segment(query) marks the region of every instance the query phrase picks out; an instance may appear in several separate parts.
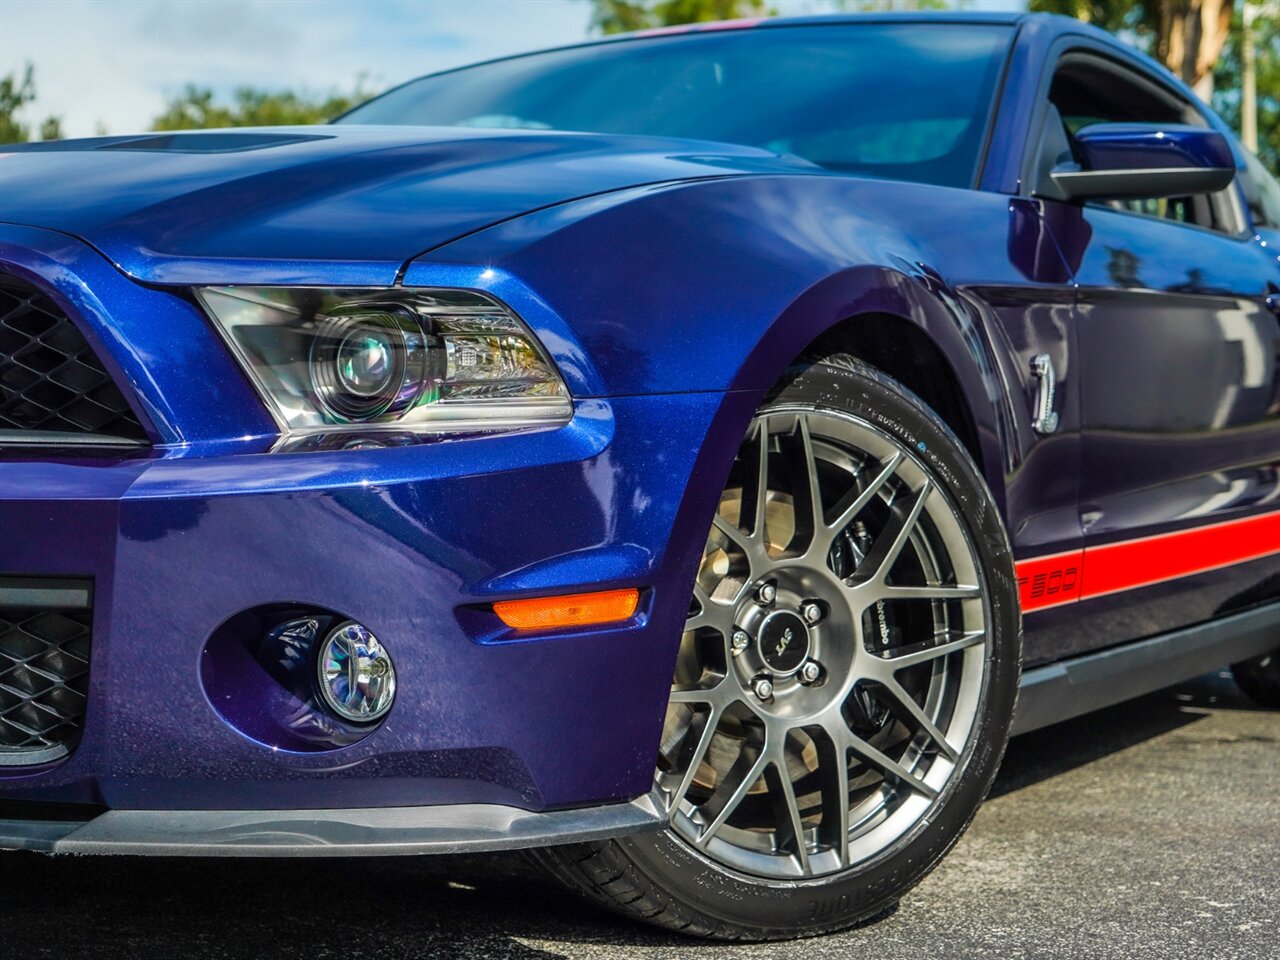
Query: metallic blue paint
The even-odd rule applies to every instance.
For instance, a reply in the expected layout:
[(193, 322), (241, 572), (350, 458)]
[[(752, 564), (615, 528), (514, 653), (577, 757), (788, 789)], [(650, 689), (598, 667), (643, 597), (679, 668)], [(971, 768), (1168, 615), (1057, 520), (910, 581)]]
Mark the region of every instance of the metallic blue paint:
[(178, 291), (157, 290), (134, 283), (83, 242), (50, 230), (0, 225), (0, 259), (6, 271), (43, 287), (64, 310), (79, 320), (83, 331), (120, 382), (158, 444), (175, 445), (272, 435), (277, 431), (270, 415), (249, 388), (248, 382), (226, 351), (211, 349), (209, 323), (193, 303)]
[[(652, 719), (663, 703), (683, 610), (666, 603), (633, 625), (499, 645), (458, 609), (507, 597), (642, 582), (663, 596), (687, 589), (689, 546), (667, 543), (672, 529), (692, 529), (719, 492), (712, 483), (691, 482), (683, 498), (664, 496), (673, 476), (687, 478), (708, 458), (701, 441), (736, 398), (710, 393), (579, 402), (573, 422), (562, 429), (377, 450), (332, 453), (200, 455), (188, 450), (142, 461), (1, 460), (0, 528), (23, 531), (3, 546), (6, 570), (93, 571), (97, 596), (90, 716), (83, 740), (71, 758), (53, 770), (5, 776), (6, 797), (64, 799), (91, 793), (112, 807), (327, 806), (452, 802), (502, 802), (535, 807), (602, 801), (644, 793), (657, 735)], [(328, 756), (286, 754), (289, 742), (255, 743), (228, 726), (206, 701), (198, 670), (206, 638), (241, 609), (284, 602), (334, 608), (372, 628), (396, 659), (401, 694), (386, 722), (364, 741)], [(604, 710), (618, 710), (618, 724), (598, 724)]]
[(1090, 171), (1109, 171), (1155, 169), (1235, 169), (1237, 165), (1227, 138), (1217, 131), (1185, 125), (1133, 124), (1109, 123), (1085, 127), (1076, 134), (1076, 143), (1083, 169)]
[[(1021, 180), (1033, 116), (1056, 52), (1085, 44), (1183, 91), (1184, 87), (1103, 33), (1062, 18), (943, 15), (936, 23), (997, 22), (1018, 25), (977, 190), (859, 180), (745, 147), (598, 135), (344, 127), (248, 133), (268, 142), (121, 138), (39, 147), (0, 160), (0, 268), (46, 289), (94, 342), (154, 440), (150, 450), (120, 454), (0, 451), (0, 572), (95, 577), (93, 680), (83, 741), (69, 758), (44, 768), (2, 768), (0, 798), (104, 803), (114, 808), (297, 808), (492, 802), (538, 809), (626, 800), (647, 790), (694, 566), (742, 432), (761, 399), (812, 342), (862, 329), (913, 331), (935, 346), (940, 363), (905, 362), (904, 380), (953, 383), (963, 408), (952, 425), (971, 440), (1020, 558), (1171, 527), (1197, 513), (1223, 519), (1263, 510), (1280, 462), (1278, 412), (1241, 393), (1243, 370), (1225, 365), (1187, 402), (1206, 423), (1162, 424), (1135, 443), (1114, 443), (1109, 423), (1150, 394), (1150, 378), (1181, 342), (1160, 328), (1159, 312), (1175, 303), (1201, 338), (1231, 322), (1264, 346), (1280, 336), (1255, 303), (1280, 288), (1280, 265), (1262, 244), (1148, 218), (1030, 199)], [(563, 427), (381, 449), (279, 453), (274, 422), (189, 293), (195, 284), (391, 285), (482, 289), (515, 309), (548, 348), (574, 397), (574, 419)], [(366, 622), (394, 656), (402, 693), (383, 726), (341, 750), (300, 752), (270, 741), (270, 723), (228, 722), (254, 705), (215, 710), (199, 677), (208, 638), (240, 611), (270, 604), (315, 605)], [(1038, 661), (1118, 639), (1119, 624), (1204, 620), (1276, 571), (1263, 561), (1185, 581), (1174, 604), (1165, 586), (1052, 610), (1027, 620), (1027, 656)], [(624, 625), (533, 637), (500, 632), (485, 609), (495, 599), (625, 586), (645, 590), (643, 613)], [(1058, 433), (1042, 438), (1032, 428), (1032, 357), (1050, 354), (1061, 378)], [(1128, 375), (1098, 380), (1111, 328), (1134, 315)], [(1141, 261), (1144, 284), (1123, 284), (1108, 272), (1108, 245)], [(1151, 444), (1182, 472), (1137, 473)], [(1257, 395), (1280, 382), (1273, 362)], [(1226, 401), (1230, 423), (1211, 419)]]
[[(417, 254), (499, 221), (575, 198), (648, 183), (761, 172), (816, 171), (809, 163), (747, 147), (638, 137), (447, 128), (330, 126), (278, 129), (276, 133), (302, 130), (323, 136), (234, 153), (206, 153), (141, 145), (125, 150), (133, 137), (34, 144), (5, 159), (0, 185), (0, 219), (58, 230), (87, 240), (130, 277), (150, 283), (191, 285), (245, 283), (372, 285), (393, 283), (401, 263)], [(208, 136), (196, 133), (168, 138), (177, 142)]]

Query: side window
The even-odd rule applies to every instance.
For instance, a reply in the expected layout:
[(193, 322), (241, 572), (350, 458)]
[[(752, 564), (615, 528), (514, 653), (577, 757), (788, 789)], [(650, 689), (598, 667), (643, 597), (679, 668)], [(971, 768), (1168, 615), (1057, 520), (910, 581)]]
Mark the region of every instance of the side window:
[(1255, 155), (1246, 152), (1246, 164), (1249, 177), (1246, 183), (1246, 198), (1254, 225), (1261, 228), (1280, 229), (1280, 185)]
[[(1078, 131), (1091, 124), (1107, 122), (1182, 123), (1205, 127), (1205, 120), (1196, 108), (1150, 80), (1102, 58), (1072, 52), (1061, 59), (1052, 81), (1049, 98), (1060, 116), (1070, 143)], [(1191, 224), (1232, 234), (1239, 233), (1240, 226), (1230, 189), (1217, 194), (1129, 201), (1110, 201), (1104, 205), (1137, 214)]]

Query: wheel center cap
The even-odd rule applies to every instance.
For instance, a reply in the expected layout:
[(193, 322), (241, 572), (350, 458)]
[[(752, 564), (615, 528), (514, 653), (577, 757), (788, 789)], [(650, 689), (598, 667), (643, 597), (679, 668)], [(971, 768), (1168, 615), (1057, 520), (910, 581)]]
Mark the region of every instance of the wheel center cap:
[(757, 646), (760, 656), (771, 672), (777, 675), (787, 675), (795, 672), (808, 658), (810, 643), (808, 626), (798, 614), (785, 610), (777, 610), (767, 616), (759, 628)]

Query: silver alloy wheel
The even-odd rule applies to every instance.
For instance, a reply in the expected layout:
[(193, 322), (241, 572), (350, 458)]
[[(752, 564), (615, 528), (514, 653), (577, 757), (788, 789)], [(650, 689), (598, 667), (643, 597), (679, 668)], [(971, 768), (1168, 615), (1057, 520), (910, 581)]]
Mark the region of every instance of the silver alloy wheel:
[(673, 682), (655, 782), (667, 799), (673, 834), (727, 868), (768, 879), (816, 877), (842, 871), (884, 852), (941, 802), (967, 748), (981, 705), (988, 654), (988, 604), (983, 573), (953, 502), (913, 452), (870, 422), (830, 410), (793, 404), (769, 408), (754, 419), (720, 503), (699, 570)]

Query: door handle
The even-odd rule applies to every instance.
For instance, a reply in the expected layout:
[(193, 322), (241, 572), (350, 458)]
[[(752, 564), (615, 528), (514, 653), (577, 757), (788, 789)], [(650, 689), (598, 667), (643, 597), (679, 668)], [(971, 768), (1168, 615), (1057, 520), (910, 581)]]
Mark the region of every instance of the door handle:
[(1040, 354), (1032, 359), (1032, 372), (1038, 383), (1032, 425), (1034, 430), (1043, 437), (1055, 433), (1059, 425), (1059, 416), (1055, 409), (1055, 403), (1057, 384), (1057, 374), (1051, 358), (1048, 354)]

